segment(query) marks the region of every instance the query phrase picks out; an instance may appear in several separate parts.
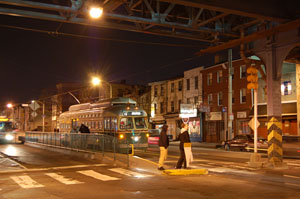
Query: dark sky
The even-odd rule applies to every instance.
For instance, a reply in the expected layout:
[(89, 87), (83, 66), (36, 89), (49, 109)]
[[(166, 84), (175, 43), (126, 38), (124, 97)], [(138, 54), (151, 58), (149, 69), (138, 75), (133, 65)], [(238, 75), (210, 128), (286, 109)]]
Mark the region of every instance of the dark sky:
[[(91, 73), (99, 73), (108, 81), (113, 81), (117, 82), (124, 79), (131, 84), (145, 84), (149, 82), (165, 79), (183, 74), (183, 71), (189, 69), (203, 65), (213, 65), (213, 55), (207, 55), (188, 61), (185, 60), (194, 56), (195, 52), (199, 51), (204, 45), (200, 42), (159, 36), (107, 29), (92, 28), (87, 26), (61, 24), (52, 22), (4, 16), (0, 15), (0, 29), (1, 33), (0, 42), (0, 59), (1, 79), (0, 77), (1, 88), (0, 103), (5, 104), (9, 101), (16, 103), (24, 103), (29, 100), (38, 98), (42, 88), (54, 88), (56, 83), (65, 82), (79, 82), (83, 84), (88, 83)], [(3, 25), (8, 25), (12, 26), (54, 31), (59, 27), (59, 32), (64, 32), (102, 38), (109, 38), (113, 40), (100, 40), (77, 37), (47, 34), (38, 32), (21, 30), (12, 28), (3, 27)], [(188, 47), (143, 44), (117, 41), (119, 40), (144, 42), (167, 43), (172, 44), (187, 45)]]

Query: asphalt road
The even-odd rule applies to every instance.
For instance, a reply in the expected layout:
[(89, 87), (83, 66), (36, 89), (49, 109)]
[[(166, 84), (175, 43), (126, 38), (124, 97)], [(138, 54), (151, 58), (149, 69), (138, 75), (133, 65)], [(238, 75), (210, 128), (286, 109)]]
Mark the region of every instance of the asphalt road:
[[(134, 198), (164, 198), (168, 199), (181, 198), (192, 198), (196, 199), (207, 198), (233, 198), (237, 199), (242, 198), (299, 198), (300, 190), (300, 162), (297, 160), (286, 160), (289, 165), (289, 169), (280, 170), (258, 169), (248, 168), (247, 163), (250, 153), (233, 152), (229, 152), (216, 149), (193, 149), (194, 161), (191, 166), (194, 168), (208, 168), (210, 174), (206, 175), (172, 176), (165, 175), (157, 171), (152, 171), (146, 168), (141, 168), (133, 167), (129, 168), (117, 166), (113, 164), (104, 164), (90, 160), (86, 160), (30, 147), (25, 145), (0, 145), (0, 151), (12, 157), (27, 168), (26, 172), (21, 169), (13, 171), (0, 171), (0, 199), (33, 199), (37, 198), (52, 199), (58, 199), (63, 198), (70, 199), (103, 198), (107, 199)], [(136, 151), (136, 155), (142, 156), (150, 161), (158, 162), (158, 148), (153, 148), (144, 153)], [(171, 147), (169, 151), (169, 156), (165, 166), (171, 168), (175, 165), (178, 158), (178, 147)], [(9, 146), (15, 148), (15, 150), (8, 150)]]

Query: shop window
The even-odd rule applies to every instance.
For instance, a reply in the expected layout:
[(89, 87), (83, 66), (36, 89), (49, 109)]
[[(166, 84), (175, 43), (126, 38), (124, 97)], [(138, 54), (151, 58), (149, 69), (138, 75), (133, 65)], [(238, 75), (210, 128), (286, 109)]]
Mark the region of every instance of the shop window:
[(212, 80), (213, 76), (212, 73), (208, 73), (207, 76), (207, 84), (208, 86), (212, 85)]
[(195, 80), (194, 78), (195, 84), (195, 89), (198, 89), (198, 76), (195, 76)]
[(241, 134), (250, 134), (251, 130), (250, 132), (249, 123), (248, 125), (249, 121), (238, 121), (238, 133)]
[(218, 70), (220, 71), (217, 71), (217, 83), (222, 83), (223, 81), (223, 75), (222, 70)]
[(244, 89), (240, 89), (240, 104), (242, 104), (246, 103), (246, 88), (242, 88)]
[(287, 95), (291, 95), (292, 93), (292, 86), (291, 81), (286, 81), (282, 83), (281, 86), (281, 95), (284, 95), (282, 96)]

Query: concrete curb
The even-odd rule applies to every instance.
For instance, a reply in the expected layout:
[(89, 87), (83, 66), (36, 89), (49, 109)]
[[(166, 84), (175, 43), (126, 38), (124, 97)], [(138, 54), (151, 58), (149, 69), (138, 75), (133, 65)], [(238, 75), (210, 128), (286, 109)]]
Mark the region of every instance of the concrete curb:
[(208, 170), (206, 169), (170, 169), (168, 170), (164, 170), (163, 173), (169, 175), (204, 175), (208, 174)]

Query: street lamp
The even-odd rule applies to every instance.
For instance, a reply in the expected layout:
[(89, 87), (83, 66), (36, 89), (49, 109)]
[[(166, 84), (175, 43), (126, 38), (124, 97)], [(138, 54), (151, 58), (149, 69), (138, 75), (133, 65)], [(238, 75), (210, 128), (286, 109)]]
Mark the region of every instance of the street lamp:
[(102, 80), (98, 77), (93, 77), (92, 80), (92, 84), (95, 86), (99, 86), (99, 101), (100, 99), (100, 85), (102, 82), (107, 84), (108, 86), (109, 84), (110, 90), (110, 98), (112, 98), (112, 85), (106, 81)]
[(38, 100), (32, 100), (32, 103), (38, 102), (42, 104), (42, 124), (43, 122), (42, 128), (42, 132), (45, 132), (45, 104), (42, 102)]
[(90, 17), (94, 19), (97, 19), (101, 17), (103, 13), (103, 8), (101, 7), (91, 7), (89, 11)]

